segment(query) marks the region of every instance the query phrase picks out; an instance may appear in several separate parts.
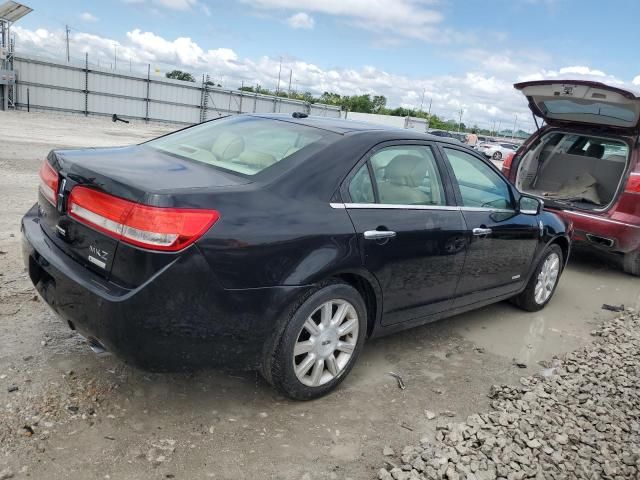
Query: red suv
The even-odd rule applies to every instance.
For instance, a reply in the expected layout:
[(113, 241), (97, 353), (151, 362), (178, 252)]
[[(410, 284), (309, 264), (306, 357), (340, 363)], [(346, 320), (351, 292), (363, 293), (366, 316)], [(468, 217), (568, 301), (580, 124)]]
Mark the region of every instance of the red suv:
[(640, 97), (629, 91), (596, 82), (576, 80), (544, 80), (519, 83), (513, 86), (524, 94), (535, 117), (540, 117), (545, 123), (516, 152), (505, 157), (502, 170), (521, 192), (541, 198), (545, 203), (545, 208), (556, 213), (575, 226), (574, 241), (623, 256), (624, 271), (640, 277)]

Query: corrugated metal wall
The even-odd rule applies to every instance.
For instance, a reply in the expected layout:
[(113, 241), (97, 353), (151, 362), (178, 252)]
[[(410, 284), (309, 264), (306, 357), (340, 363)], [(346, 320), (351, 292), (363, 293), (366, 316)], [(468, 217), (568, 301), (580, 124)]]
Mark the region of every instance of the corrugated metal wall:
[(203, 84), (117, 71), (86, 65), (57, 63), (49, 59), (20, 55), (16, 55), (13, 68), (17, 73), (16, 108), (27, 108), (27, 100), (31, 108), (82, 113), (89, 115), (109, 115), (190, 124), (224, 115), (239, 113), (283, 113), (304, 112), (314, 115), (340, 118), (340, 107), (318, 104), (309, 104), (302, 101), (208, 86)]

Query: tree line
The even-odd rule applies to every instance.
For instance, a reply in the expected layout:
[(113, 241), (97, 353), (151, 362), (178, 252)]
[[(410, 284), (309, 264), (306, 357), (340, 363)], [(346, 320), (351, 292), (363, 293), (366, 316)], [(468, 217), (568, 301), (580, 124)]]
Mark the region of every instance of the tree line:
[[(386, 96), (365, 94), (359, 95), (342, 95), (332, 92), (325, 92), (319, 96), (315, 96), (309, 91), (302, 92), (285, 90), (273, 91), (259, 85), (253, 86), (242, 86), (238, 90), (266, 95), (295, 99), (311, 103), (320, 103), (339, 107), (344, 111), (387, 115), (405, 117), (410, 116), (429, 120), (429, 128), (451, 131), (467, 131), (476, 130), (478, 134), (490, 135), (497, 134), (488, 129), (480, 128), (476, 125), (468, 126), (453, 119), (446, 119), (433, 113), (429, 114), (419, 109), (413, 109), (402, 107), (390, 108), (386, 107), (387, 101)], [(192, 74), (178, 70), (174, 70), (165, 74), (166, 77), (185, 81), (196, 82)], [(505, 130), (498, 133), (505, 136), (511, 136), (511, 130)], [(207, 80), (207, 85), (221, 87), (221, 85)], [(517, 131), (517, 135), (529, 136), (525, 131)]]

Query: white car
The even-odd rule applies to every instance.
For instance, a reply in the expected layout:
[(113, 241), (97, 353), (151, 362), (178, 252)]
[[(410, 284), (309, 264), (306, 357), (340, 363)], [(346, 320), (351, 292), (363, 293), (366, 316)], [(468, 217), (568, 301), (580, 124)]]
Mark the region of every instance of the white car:
[(518, 145), (509, 143), (482, 143), (476, 149), (486, 156), (498, 161), (502, 160), (507, 154), (515, 152), (518, 148)]

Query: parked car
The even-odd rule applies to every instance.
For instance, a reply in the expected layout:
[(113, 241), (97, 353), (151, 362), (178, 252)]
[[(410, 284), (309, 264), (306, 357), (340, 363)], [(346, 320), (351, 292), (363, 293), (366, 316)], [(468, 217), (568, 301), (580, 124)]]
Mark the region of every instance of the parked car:
[(571, 232), (556, 215), (544, 211), (538, 198), (520, 194), (488, 160), (456, 142), (430, 135), (337, 119), (274, 115), (237, 115), (196, 125), (136, 146), (51, 151), (42, 166), (38, 201), (22, 219), (24, 257), (31, 280), (42, 297), (67, 324), (87, 338), (95, 350), (110, 350), (128, 362), (150, 369), (179, 369), (215, 365), (259, 369), (267, 380), (294, 399), (311, 399), (331, 391), (345, 378), (361, 352), (365, 339), (399, 331), (509, 298), (526, 311), (541, 310), (552, 297), (569, 254)]
[(502, 142), (504, 143), (483, 143), (476, 149), (480, 152), (484, 154), (484, 155), (497, 161), (503, 160), (508, 154), (513, 153), (518, 149), (518, 145)]
[(518, 83), (514, 86), (525, 95), (533, 113), (544, 120), (545, 125), (532, 135), (515, 154), (504, 159), (503, 171), (520, 191), (544, 200), (547, 210), (556, 213), (575, 226), (575, 242), (615, 254), (622, 259), (625, 272), (640, 276), (640, 149), (637, 144), (640, 131), (640, 98), (626, 90), (596, 82), (577, 80), (557, 80)]
[(457, 140), (459, 142), (464, 143), (464, 140), (461, 140), (458, 133), (454, 132), (449, 132), (446, 130), (429, 130), (429, 134), (431, 135), (435, 135), (436, 137), (440, 137), (449, 138), (453, 140)]

